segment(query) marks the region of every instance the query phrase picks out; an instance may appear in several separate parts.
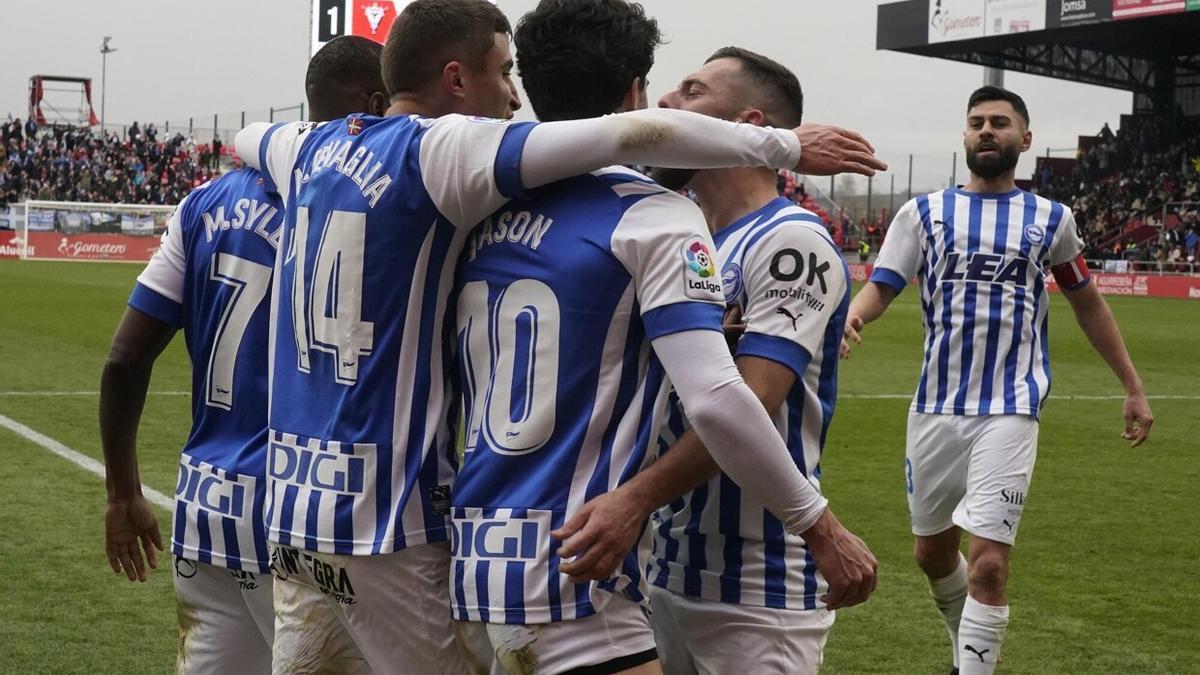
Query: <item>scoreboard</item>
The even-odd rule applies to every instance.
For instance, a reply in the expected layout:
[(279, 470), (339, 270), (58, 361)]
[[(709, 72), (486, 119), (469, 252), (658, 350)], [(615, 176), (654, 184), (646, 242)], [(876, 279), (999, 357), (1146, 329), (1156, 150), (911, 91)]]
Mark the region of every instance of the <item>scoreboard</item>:
[(332, 39), (345, 35), (357, 35), (383, 43), (396, 17), (410, 1), (408, 0), (313, 0), (311, 49), (310, 54), (314, 53)]
[(395, 19), (412, 0), (313, 0), (312, 7), (310, 56), (332, 39), (345, 35), (356, 35), (374, 40), (380, 43), (384, 42)]

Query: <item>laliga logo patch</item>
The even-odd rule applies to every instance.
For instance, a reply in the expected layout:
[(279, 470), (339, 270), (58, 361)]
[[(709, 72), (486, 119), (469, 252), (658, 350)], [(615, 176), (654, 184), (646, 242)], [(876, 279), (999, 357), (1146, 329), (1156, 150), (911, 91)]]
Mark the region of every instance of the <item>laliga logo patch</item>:
[(711, 253), (705, 243), (698, 239), (694, 239), (685, 245), (683, 253), (686, 262), (693, 273), (702, 278), (707, 278), (715, 275), (715, 266), (713, 265)]
[(707, 301), (719, 301), (723, 296), (723, 289), (717, 275), (713, 256), (705, 241), (697, 235), (685, 241), (682, 248), (682, 253), (685, 265), (685, 294), (688, 298)]
[(742, 271), (740, 267), (737, 263), (730, 263), (724, 267), (722, 275), (722, 284), (724, 289), (725, 299), (727, 304), (733, 304), (740, 295), (742, 290)]
[(1032, 245), (1037, 246), (1043, 243), (1045, 236), (1045, 230), (1042, 226), (1035, 224), (1027, 224), (1024, 229), (1024, 238)]

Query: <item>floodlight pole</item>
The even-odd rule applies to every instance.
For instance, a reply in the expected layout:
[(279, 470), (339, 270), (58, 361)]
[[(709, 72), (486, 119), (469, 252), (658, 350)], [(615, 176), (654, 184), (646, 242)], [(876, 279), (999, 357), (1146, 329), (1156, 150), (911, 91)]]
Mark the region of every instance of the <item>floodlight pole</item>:
[(983, 84), (986, 86), (992, 86), (1000, 88), (1004, 88), (1005, 72), (1002, 68), (985, 67), (984, 70)]
[(102, 100), (101, 119), (101, 135), (105, 135), (106, 89), (106, 67), (107, 55), (118, 50), (109, 46), (112, 36), (104, 36), (100, 50), (102, 57), (102, 77), (101, 96)]

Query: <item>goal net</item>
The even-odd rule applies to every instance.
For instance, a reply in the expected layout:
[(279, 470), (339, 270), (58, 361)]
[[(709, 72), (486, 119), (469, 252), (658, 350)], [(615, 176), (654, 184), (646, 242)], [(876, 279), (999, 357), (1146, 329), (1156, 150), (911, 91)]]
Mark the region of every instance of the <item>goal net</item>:
[(159, 246), (160, 238), (175, 206), (114, 204), (41, 201), (25, 201), (25, 216), (20, 230), (21, 258), (29, 260), (65, 260), (147, 262)]

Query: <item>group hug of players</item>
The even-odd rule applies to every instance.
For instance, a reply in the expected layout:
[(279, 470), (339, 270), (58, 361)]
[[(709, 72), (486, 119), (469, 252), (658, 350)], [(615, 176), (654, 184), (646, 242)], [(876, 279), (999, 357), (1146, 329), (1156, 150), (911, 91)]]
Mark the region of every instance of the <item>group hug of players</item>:
[[(512, 29), (502, 12), (487, 0), (415, 0), (396, 19), (384, 47), (356, 37), (337, 38), (312, 57), (306, 77), (310, 121), (246, 127), (235, 141), (246, 166), (196, 189), (175, 209), (158, 252), (139, 277), (115, 336), (102, 381), (101, 428), (107, 471), (106, 551), (113, 570), (143, 581), (162, 547), (156, 516), (141, 494), (134, 442), (154, 360), (182, 327), (193, 367), (193, 427), (181, 455), (172, 533), (181, 673), (814, 673), (837, 610), (866, 601), (876, 586), (876, 561), (865, 545), (838, 522), (819, 489), (821, 451), (836, 402), (838, 360), (913, 278), (924, 306), (925, 361), (909, 418), (905, 476), (918, 558), (950, 633), (955, 671), (992, 673), (1007, 622), (1007, 560), (1023, 508), (1036, 452), (1037, 418), (1049, 388), (1044, 273), (1053, 272), (1087, 335), (1127, 389), (1125, 436), (1138, 445), (1149, 431), (1152, 415), (1111, 313), (1089, 280), (1070, 210), (1014, 187), (1016, 157), (1031, 144), (1028, 112), (1019, 96), (987, 87), (971, 95), (964, 138), (971, 182), (912, 200), (897, 213), (869, 283), (852, 302), (847, 267), (819, 219), (776, 193), (776, 169), (820, 175), (885, 169), (864, 138), (836, 127), (801, 123), (803, 99), (796, 76), (774, 61), (743, 48), (723, 48), (649, 109), (645, 81), (661, 38), (656, 22), (628, 0), (544, 0)], [(512, 79), (511, 43), (537, 123), (510, 122), (521, 103)]]

